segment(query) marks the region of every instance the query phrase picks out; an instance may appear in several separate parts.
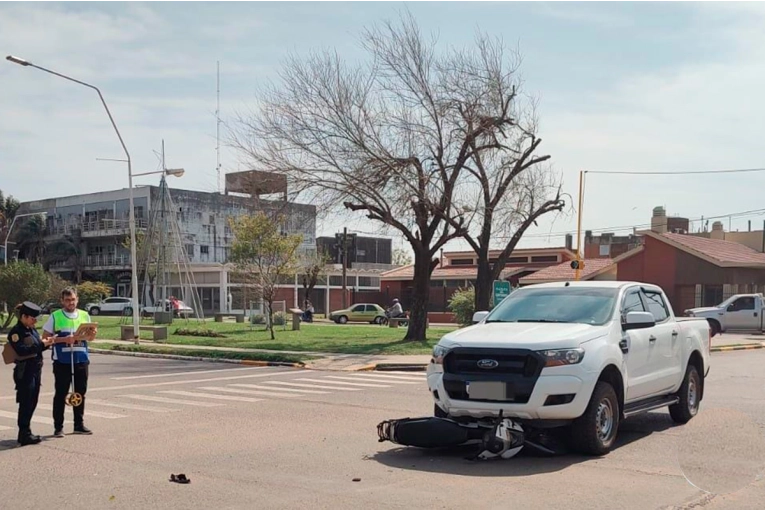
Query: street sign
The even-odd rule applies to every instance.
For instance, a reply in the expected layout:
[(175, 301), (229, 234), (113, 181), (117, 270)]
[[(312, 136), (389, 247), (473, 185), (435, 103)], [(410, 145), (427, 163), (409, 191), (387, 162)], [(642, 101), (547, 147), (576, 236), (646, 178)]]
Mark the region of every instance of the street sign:
[(510, 294), (510, 281), (503, 281), (493, 281), (493, 286), (494, 306), (498, 305), (502, 300)]

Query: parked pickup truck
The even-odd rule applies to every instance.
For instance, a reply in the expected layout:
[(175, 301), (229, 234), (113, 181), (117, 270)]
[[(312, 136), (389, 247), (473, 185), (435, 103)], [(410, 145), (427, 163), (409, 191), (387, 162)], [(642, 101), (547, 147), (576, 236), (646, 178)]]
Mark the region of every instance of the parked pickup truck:
[(662, 289), (653, 285), (630, 282), (594, 281), (557, 283), (528, 286), (514, 291), (489, 313), (479, 311), (474, 318), (475, 325), (447, 334), (435, 346), (427, 377), (428, 385), (435, 402), (435, 415), (462, 421), (478, 421), (503, 414), (504, 418), (514, 418), (524, 431), (566, 427), (572, 447), (584, 454), (601, 455), (608, 453), (614, 445), (620, 422), (627, 417), (668, 406), (671, 417), (676, 423), (685, 424), (698, 413), (710, 362), (710, 327), (706, 319), (676, 318)]
[(693, 308), (684, 311), (685, 315), (691, 317), (698, 317), (707, 319), (713, 329), (714, 334), (732, 330), (747, 331), (763, 331), (763, 313), (765, 306), (762, 294), (739, 294), (731, 297), (714, 307)]

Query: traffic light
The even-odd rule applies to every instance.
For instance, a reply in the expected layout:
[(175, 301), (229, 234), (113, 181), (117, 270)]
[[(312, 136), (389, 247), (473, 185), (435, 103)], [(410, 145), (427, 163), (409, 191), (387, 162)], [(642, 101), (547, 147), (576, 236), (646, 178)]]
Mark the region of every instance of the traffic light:
[(582, 270), (584, 269), (585, 265), (584, 261), (582, 260), (573, 260), (570, 265), (572, 269), (577, 270), (577, 269)]

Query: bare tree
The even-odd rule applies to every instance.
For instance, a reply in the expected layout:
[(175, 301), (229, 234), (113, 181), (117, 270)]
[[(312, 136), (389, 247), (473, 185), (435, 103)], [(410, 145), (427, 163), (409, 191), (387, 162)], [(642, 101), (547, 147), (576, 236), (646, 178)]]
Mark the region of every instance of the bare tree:
[(436, 53), (436, 40), (424, 38), (412, 17), (406, 15), (398, 24), (388, 22), (364, 32), (361, 41), (371, 60), (355, 65), (347, 64), (334, 52), (315, 53), (305, 59), (290, 58), (281, 72), (281, 85), (264, 91), (258, 110), (240, 118), (239, 129), (233, 135), (233, 144), (243, 151), (249, 162), (259, 169), (285, 173), (293, 187), (291, 192), (326, 208), (336, 204), (397, 229), (411, 246), (414, 257), (414, 291), (411, 306), (411, 321), (405, 339), (420, 340), (425, 338), (430, 276), (437, 263), (437, 253), (448, 241), (465, 235), (472, 216), (460, 201), (471, 200), (470, 193), (456, 193), (474, 179), (473, 159), (486, 150), (486, 138), (506, 125), (499, 120), (507, 106), (507, 76), (495, 68), (502, 56), (480, 36), (477, 50)]
[(303, 300), (309, 300), (311, 293), (317, 284), (322, 273), (326, 271), (326, 267), (330, 260), (330, 256), (324, 251), (319, 249), (314, 252), (310, 252), (304, 255), (300, 259), (300, 269), (302, 272), (301, 278), (304, 291)]

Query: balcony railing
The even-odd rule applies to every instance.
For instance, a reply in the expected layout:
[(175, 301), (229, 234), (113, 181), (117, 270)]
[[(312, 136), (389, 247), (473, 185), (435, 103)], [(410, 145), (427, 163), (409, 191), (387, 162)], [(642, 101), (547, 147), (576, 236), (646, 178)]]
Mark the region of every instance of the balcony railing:
[[(121, 219), (104, 219), (92, 221), (83, 220), (80, 221), (67, 223), (60, 222), (46, 229), (46, 235), (72, 235), (75, 231), (79, 231), (86, 235), (104, 235), (117, 231), (127, 233), (129, 230), (129, 220)], [(137, 229), (146, 229), (148, 225), (148, 221), (142, 217), (135, 220)]]

